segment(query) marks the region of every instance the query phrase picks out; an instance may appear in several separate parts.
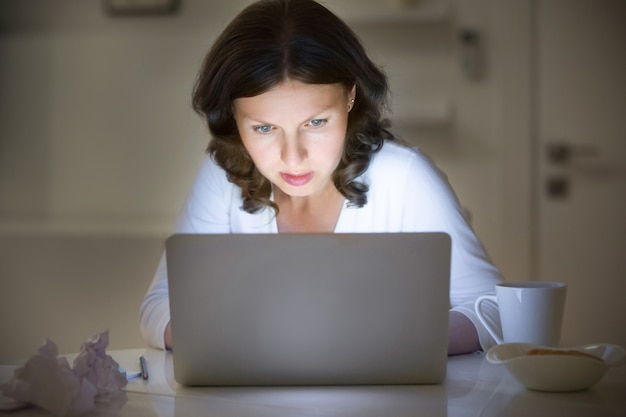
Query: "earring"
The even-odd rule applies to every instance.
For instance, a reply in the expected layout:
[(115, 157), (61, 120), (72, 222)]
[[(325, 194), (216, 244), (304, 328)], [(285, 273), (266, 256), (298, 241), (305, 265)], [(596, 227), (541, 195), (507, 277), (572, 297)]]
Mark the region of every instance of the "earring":
[(353, 99), (351, 99), (349, 104), (348, 105), (348, 110), (349, 112), (352, 108), (355, 100)]

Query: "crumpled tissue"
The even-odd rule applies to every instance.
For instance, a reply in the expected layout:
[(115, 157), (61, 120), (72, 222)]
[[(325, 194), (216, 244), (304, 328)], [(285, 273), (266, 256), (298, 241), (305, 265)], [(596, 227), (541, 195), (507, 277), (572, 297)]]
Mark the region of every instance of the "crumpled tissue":
[(64, 357), (57, 357), (58, 349), (55, 343), (47, 339), (44, 345), (21, 367), (15, 370), (13, 377), (8, 383), (1, 385), (0, 389), (5, 396), (40, 407), (57, 416), (69, 417), (78, 416), (95, 408), (96, 402), (111, 402), (125, 393), (121, 389), (126, 386), (127, 380), (119, 369), (119, 365), (105, 350), (109, 343), (108, 330), (96, 335), (81, 345), (81, 350), (73, 362), (73, 367), (70, 367), (68, 360)]

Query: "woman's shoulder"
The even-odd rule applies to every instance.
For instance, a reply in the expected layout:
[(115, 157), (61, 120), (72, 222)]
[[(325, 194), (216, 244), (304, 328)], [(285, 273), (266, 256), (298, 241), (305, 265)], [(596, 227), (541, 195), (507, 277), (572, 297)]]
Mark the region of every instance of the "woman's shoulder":
[(392, 181), (395, 183), (403, 183), (407, 181), (424, 185), (440, 185), (448, 182), (447, 175), (439, 169), (433, 160), (416, 146), (409, 146), (404, 144), (391, 141), (387, 141), (378, 153), (373, 155), (367, 174), (371, 182), (384, 181)]
[(192, 184), (190, 195), (205, 199), (212, 195), (212, 202), (215, 196), (220, 195), (227, 199), (238, 187), (230, 182), (225, 171), (214, 159), (210, 154), (206, 154), (201, 161), (194, 180)]
[(230, 183), (228, 180), (226, 171), (217, 163), (215, 159), (211, 154), (207, 153), (203, 158), (200, 164), (198, 175), (199, 179), (209, 180), (214, 181), (220, 183)]
[(413, 147), (401, 143), (390, 141), (386, 141), (381, 149), (373, 155), (370, 165), (370, 169), (375, 171), (382, 170), (386, 171), (390, 170), (394, 171), (412, 169), (432, 169), (432, 162), (417, 146)]
[(414, 149), (399, 143), (391, 141), (384, 141), (382, 148), (373, 154), (370, 163), (370, 169), (377, 166), (388, 165), (393, 166), (398, 163), (404, 161), (408, 161), (414, 157), (415, 151)]

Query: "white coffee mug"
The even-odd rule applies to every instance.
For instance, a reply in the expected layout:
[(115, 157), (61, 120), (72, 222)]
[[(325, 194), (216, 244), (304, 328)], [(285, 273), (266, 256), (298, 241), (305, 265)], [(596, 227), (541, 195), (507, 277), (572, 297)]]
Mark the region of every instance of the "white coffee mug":
[[(561, 282), (526, 281), (524, 282), (501, 283), (496, 285), (496, 295), (487, 295), (479, 297), (475, 303), (475, 310), (481, 322), (498, 344), (518, 342), (530, 343), (547, 346), (558, 346), (560, 338), (567, 286)], [(501, 333), (495, 324), (483, 311), (486, 305), (498, 308), (501, 327)]]

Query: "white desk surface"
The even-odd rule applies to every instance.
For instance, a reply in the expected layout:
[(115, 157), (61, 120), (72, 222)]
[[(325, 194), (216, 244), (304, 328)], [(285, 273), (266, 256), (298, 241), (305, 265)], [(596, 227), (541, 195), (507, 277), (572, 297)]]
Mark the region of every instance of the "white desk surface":
[[(129, 381), (125, 397), (117, 403), (98, 408), (92, 415), (103, 416), (217, 416), (221, 417), (340, 416), (412, 417), (505, 416), (569, 416), (626, 416), (626, 366), (611, 369), (601, 381), (589, 390), (572, 393), (541, 393), (527, 390), (514, 379), (503, 366), (490, 364), (481, 353), (449, 357), (447, 378), (444, 384), (428, 386), (305, 387), (237, 388), (187, 388), (178, 386), (174, 380), (171, 354), (153, 349), (133, 349), (107, 352), (128, 371), (139, 370), (138, 357), (143, 354), (147, 358), (150, 376), (146, 382), (140, 378)], [(50, 415), (43, 410), (32, 408), (10, 413), (14, 417)]]

